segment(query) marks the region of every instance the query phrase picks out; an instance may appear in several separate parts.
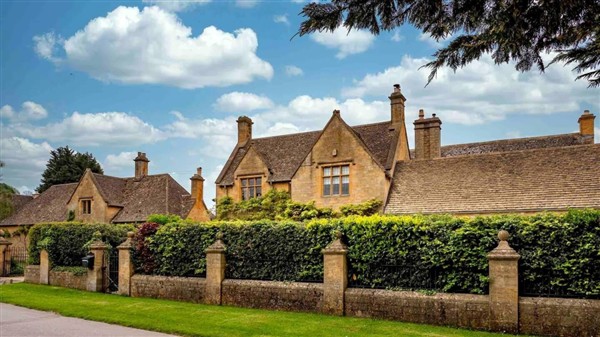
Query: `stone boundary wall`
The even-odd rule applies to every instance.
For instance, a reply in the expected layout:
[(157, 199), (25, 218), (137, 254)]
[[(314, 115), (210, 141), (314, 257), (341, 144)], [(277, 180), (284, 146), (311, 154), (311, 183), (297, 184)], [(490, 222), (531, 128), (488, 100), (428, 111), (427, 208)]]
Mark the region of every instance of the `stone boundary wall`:
[(53, 286), (57, 286), (62, 287), (83, 290), (87, 290), (87, 273), (83, 275), (74, 275), (73, 273), (66, 271), (56, 271), (50, 270), (49, 277), (49, 284)]
[(38, 284), (40, 283), (40, 266), (38, 265), (28, 265), (25, 267), (24, 274), (24, 282)]
[(529, 334), (543, 336), (578, 336), (585, 337), (600, 336), (600, 300), (594, 300), (572, 299), (558, 298), (521, 297), (519, 300), (519, 329), (521, 334)]
[(345, 293), (345, 314), (351, 316), (395, 320), (415, 323), (452, 326), (480, 330), (489, 328), (489, 297), (484, 295), (458, 294), (445, 294), (439, 293), (431, 295), (421, 294), (417, 292), (348, 288)]
[(222, 304), (226, 305), (242, 307), (291, 311), (316, 312), (321, 312), (323, 294), (323, 285), (319, 283), (282, 282), (272, 281), (242, 280), (237, 280), (227, 279), (222, 282)]
[(148, 275), (135, 275), (131, 277), (131, 297), (144, 297), (164, 299), (175, 300), (198, 303), (203, 303), (205, 298), (206, 279), (202, 278), (156, 276)]

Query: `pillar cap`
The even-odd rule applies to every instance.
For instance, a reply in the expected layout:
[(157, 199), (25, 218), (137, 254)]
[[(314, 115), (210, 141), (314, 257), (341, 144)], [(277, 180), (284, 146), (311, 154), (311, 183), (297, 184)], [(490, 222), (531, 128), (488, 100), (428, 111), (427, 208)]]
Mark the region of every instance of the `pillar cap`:
[(510, 236), (509, 232), (505, 230), (498, 231), (498, 237), (499, 241), (498, 246), (487, 255), (488, 259), (493, 260), (518, 260), (521, 256), (509, 245), (508, 240)]
[(343, 235), (341, 231), (337, 230), (334, 233), (336, 239), (333, 241), (325, 248), (322, 251), (323, 254), (346, 254), (348, 251), (347, 247), (342, 241), (342, 237)]
[(133, 231), (129, 231), (127, 234), (127, 239), (116, 248), (121, 249), (129, 249), (133, 247), (133, 238), (135, 233)]
[(222, 232), (218, 232), (216, 235), (216, 241), (205, 250), (206, 253), (224, 253), (226, 249), (226, 245), (225, 247), (223, 240), (222, 242), (223, 236)]

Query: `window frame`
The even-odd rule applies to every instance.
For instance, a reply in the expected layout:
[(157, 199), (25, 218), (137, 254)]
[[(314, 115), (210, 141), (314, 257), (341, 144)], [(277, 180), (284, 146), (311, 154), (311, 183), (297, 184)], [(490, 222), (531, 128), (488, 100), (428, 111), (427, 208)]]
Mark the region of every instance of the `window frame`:
[[(263, 187), (262, 183), (263, 181), (263, 176), (246, 176), (239, 178), (240, 182), (240, 194), (241, 200), (249, 200), (255, 198), (260, 197), (264, 194), (262, 193)], [(245, 192), (247, 189), (249, 197), (245, 198), (246, 195)], [(252, 184), (249, 183), (252, 182)]]
[(90, 198), (83, 198), (85, 199), (80, 199), (80, 206), (81, 214), (85, 215), (89, 215), (92, 214), (92, 199)]
[[(345, 197), (350, 195), (350, 169), (351, 163), (335, 163), (337, 164), (324, 165), (321, 169), (321, 193), (322, 197)], [(344, 193), (344, 185), (347, 184), (347, 193)], [(344, 173), (344, 168), (347, 168), (347, 172)], [(347, 182), (348, 183), (344, 183), (344, 178), (346, 178)], [(335, 187), (337, 184), (337, 194)], [(330, 187), (326, 188), (327, 184)], [(333, 183), (336, 181), (337, 179), (337, 183)], [(328, 180), (329, 184), (326, 183)], [(338, 171), (338, 173), (334, 172)]]

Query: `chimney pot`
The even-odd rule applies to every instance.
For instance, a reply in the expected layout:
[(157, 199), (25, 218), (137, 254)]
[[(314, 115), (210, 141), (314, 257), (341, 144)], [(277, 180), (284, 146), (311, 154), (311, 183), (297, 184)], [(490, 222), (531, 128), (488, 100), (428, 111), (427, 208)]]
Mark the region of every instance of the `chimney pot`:
[(434, 114), (433, 112), (432, 117), (435, 118), (436, 116), (435, 112)]
[(424, 113), (424, 109), (420, 109), (419, 112), (419, 119), (423, 119), (425, 114)]
[(198, 167), (197, 170), (197, 174), (201, 176), (202, 172), (202, 167)]
[(395, 93), (399, 93), (401, 90), (400, 84), (394, 84), (393, 87), (394, 87), (394, 91)]

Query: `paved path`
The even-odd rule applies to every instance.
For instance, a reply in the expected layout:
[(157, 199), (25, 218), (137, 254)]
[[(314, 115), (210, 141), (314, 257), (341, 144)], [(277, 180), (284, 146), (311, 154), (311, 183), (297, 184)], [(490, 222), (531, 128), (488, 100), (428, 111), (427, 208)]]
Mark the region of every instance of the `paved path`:
[(5, 337), (93, 337), (101, 336), (120, 337), (175, 337), (170, 335), (136, 329), (75, 318), (64, 317), (54, 313), (28, 309), (4, 303), (0, 303), (0, 336)]

